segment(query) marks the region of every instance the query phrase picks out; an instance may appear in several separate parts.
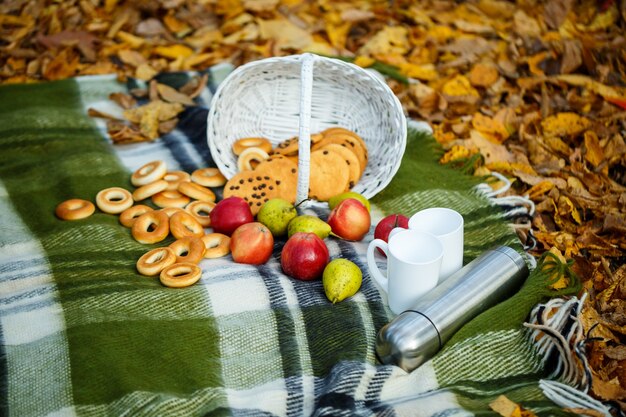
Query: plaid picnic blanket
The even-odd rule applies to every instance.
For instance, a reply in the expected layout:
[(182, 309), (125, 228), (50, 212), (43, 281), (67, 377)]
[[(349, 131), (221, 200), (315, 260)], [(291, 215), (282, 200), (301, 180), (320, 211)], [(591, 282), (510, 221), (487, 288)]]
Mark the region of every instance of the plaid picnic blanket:
[[(548, 373), (522, 325), (533, 305), (546, 298), (545, 278), (536, 268), (518, 294), (471, 321), (431, 360), (411, 373), (377, 362), (374, 345), (377, 331), (393, 318), (382, 293), (367, 273), (364, 250), (373, 237), (373, 227), (362, 243), (325, 239), (332, 258), (344, 257), (355, 261), (365, 273), (362, 288), (355, 296), (334, 306), (326, 300), (320, 281), (301, 282), (281, 274), (279, 259), (283, 241), (277, 241), (274, 255), (265, 266), (236, 265), (230, 257), (202, 261), (203, 277), (195, 286), (173, 290), (135, 272), (135, 261), (149, 248), (135, 241), (115, 216), (98, 212), (87, 219), (73, 222), (61, 221), (53, 215), (56, 204), (72, 197), (93, 200), (99, 190), (112, 186), (130, 187), (130, 173), (148, 161), (163, 158), (171, 169), (193, 170), (213, 164), (205, 139), (206, 115), (212, 92), (231, 68), (222, 65), (211, 70), (208, 89), (182, 115), (177, 129), (155, 142), (114, 147), (107, 138), (103, 123), (86, 115), (88, 107), (112, 111), (108, 95), (139, 86), (134, 79), (122, 84), (112, 76), (93, 76), (33, 85), (0, 86), (0, 416), (172, 416), (176, 415), (289, 416), (315, 415), (446, 416), (490, 415), (489, 403), (501, 393), (542, 415), (559, 415), (559, 408), (544, 396), (538, 382)], [(465, 264), (496, 243), (523, 250), (501, 209), (474, 188), (479, 180), (437, 163), (441, 150), (431, 136), (411, 130), (401, 168), (389, 186), (373, 199), (374, 224), (387, 213), (400, 212), (409, 215), (425, 207), (446, 206), (458, 210), (465, 218)], [(179, 87), (189, 74), (163, 74), (158, 81)], [(322, 218), (329, 213), (315, 208)]]

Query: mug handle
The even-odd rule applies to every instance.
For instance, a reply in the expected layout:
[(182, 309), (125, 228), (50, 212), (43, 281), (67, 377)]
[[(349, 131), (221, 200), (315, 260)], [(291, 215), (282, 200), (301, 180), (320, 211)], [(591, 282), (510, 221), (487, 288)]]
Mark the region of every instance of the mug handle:
[(388, 292), (388, 278), (384, 276), (378, 267), (375, 261), (375, 253), (376, 247), (383, 251), (388, 259), (388, 244), (384, 240), (380, 239), (375, 239), (370, 242), (367, 251), (367, 261), (368, 267), (370, 274), (378, 283), (387, 294)]

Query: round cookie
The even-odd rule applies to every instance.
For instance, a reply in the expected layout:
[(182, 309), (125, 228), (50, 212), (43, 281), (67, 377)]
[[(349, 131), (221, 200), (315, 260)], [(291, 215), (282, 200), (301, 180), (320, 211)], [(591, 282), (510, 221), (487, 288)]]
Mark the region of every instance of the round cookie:
[(310, 176), (309, 185), (309, 197), (321, 201), (327, 201), (332, 197), (347, 190), (349, 179), (349, 167), (345, 160), (337, 153), (323, 149), (311, 152)]
[(243, 198), (249, 205), (253, 215), (257, 214), (263, 204), (270, 199), (280, 197), (280, 193), (276, 178), (268, 174), (264, 174), (253, 171), (241, 171), (234, 176), (224, 185), (223, 197), (226, 198), (233, 196), (237, 196)]
[(274, 178), (279, 190), (279, 197), (291, 202), (294, 203), (296, 198), (298, 168), (296, 164), (286, 157), (274, 155), (269, 158), (258, 165), (253, 172), (265, 175), (268, 175)]
[(348, 188), (350, 189), (354, 187), (357, 183), (360, 178), (361, 174), (361, 169), (359, 160), (355, 153), (350, 150), (344, 146), (338, 144), (330, 143), (321, 148), (323, 150), (328, 150), (339, 154), (346, 162), (348, 164), (349, 172)]
[(358, 140), (351, 136), (346, 134), (337, 133), (327, 136), (319, 142), (312, 147), (312, 151), (318, 150), (328, 144), (332, 143), (342, 145), (354, 152), (359, 160), (361, 171), (361, 176), (364, 171), (367, 164), (367, 153), (365, 148), (361, 144)]

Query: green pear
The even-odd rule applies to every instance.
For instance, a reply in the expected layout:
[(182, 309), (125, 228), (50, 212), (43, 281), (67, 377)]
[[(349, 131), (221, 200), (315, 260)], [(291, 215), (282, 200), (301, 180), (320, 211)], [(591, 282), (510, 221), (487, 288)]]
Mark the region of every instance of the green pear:
[(289, 201), (279, 198), (273, 198), (264, 203), (257, 214), (257, 221), (265, 225), (271, 232), (274, 237), (278, 237), (286, 235), (288, 226), (291, 220), (297, 216), (296, 208)]
[(314, 233), (321, 239), (327, 238), (331, 231), (331, 226), (316, 216), (310, 215), (300, 215), (291, 220), (288, 225), (288, 237), (289, 237), (298, 232)]
[(362, 282), (362, 272), (356, 264), (346, 259), (337, 258), (331, 261), (324, 269), (322, 277), (323, 286), (326, 297), (334, 304), (352, 296), (360, 289)]
[(328, 200), (329, 208), (332, 210), (344, 200), (350, 198), (356, 199), (362, 203), (366, 208), (370, 212), (370, 204), (369, 200), (362, 195), (358, 193), (351, 191), (347, 191), (332, 197)]

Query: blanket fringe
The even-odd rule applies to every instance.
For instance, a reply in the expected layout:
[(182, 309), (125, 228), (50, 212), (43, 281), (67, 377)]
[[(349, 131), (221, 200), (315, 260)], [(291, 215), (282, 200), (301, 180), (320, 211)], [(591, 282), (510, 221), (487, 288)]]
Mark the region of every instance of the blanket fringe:
[(613, 407), (593, 398), (588, 394), (592, 384), (592, 374), (587, 357), (585, 344), (587, 340), (580, 318), (580, 314), (587, 296), (587, 292), (580, 297), (562, 298), (554, 298), (543, 304), (539, 304), (531, 311), (529, 320), (523, 325), (530, 329), (530, 337), (536, 347), (544, 365), (555, 367), (548, 377), (559, 380), (541, 380), (539, 385), (546, 396), (558, 405), (566, 408), (584, 410), (592, 410), (601, 415), (611, 416), (610, 411)]
[[(556, 404), (564, 408), (577, 411), (577, 414), (611, 416), (611, 410), (608, 406), (571, 386), (556, 381), (548, 380), (540, 380), (539, 385), (545, 395)], [(596, 413), (588, 413), (592, 411)]]
[(489, 174), (494, 177), (504, 184), (499, 189), (493, 189), (489, 184), (485, 183), (478, 184), (475, 188), (476, 191), (489, 199), (492, 204), (500, 206), (505, 211), (505, 217), (511, 221), (510, 226), (515, 229), (522, 229), (526, 231), (527, 240), (524, 244), (524, 249), (527, 251), (534, 249), (538, 243), (532, 233), (532, 219), (535, 213), (535, 205), (533, 201), (526, 196), (509, 195), (500, 197), (497, 196), (511, 189), (511, 182), (506, 176), (494, 171)]

